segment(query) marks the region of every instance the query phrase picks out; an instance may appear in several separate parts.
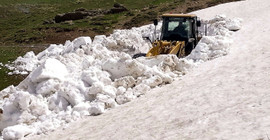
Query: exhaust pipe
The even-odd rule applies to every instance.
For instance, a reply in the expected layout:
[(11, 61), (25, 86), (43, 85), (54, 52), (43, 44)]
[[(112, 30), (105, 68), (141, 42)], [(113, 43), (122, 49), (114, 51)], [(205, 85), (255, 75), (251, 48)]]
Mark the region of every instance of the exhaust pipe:
[(156, 39), (156, 28), (158, 24), (158, 20), (156, 19), (155, 18), (154, 23), (155, 28), (154, 30), (153, 43)]

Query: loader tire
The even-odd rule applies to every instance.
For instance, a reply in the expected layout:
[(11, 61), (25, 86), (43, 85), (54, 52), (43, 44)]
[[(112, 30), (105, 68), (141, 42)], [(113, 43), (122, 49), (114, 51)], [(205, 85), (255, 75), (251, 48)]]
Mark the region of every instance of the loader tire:
[(145, 57), (146, 55), (146, 53), (136, 53), (138, 54), (134, 54), (132, 58), (135, 59), (139, 57)]

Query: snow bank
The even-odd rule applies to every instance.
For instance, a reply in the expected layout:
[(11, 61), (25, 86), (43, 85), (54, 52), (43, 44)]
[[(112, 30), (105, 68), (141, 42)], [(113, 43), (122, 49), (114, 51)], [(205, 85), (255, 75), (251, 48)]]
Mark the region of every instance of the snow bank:
[(202, 62), (216, 58), (227, 54), (229, 50), (229, 47), (233, 41), (231, 37), (232, 33), (232, 32), (229, 31), (236, 31), (240, 29), (241, 29), (241, 24), (242, 20), (238, 18), (232, 19), (227, 19), (225, 15), (217, 15), (216, 17), (211, 20), (207, 21), (204, 22), (206, 22), (208, 26), (207, 31), (207, 36), (204, 36), (197, 45), (195, 49), (192, 51), (190, 55), (185, 58), (190, 59), (191, 59), (197, 62)]
[(236, 30), (239, 25), (237, 20), (229, 20), (223, 16), (218, 16), (212, 20), (208, 21), (209, 25), (209, 35), (202, 38), (198, 45), (188, 57), (179, 59), (174, 55), (162, 55), (151, 58), (144, 58), (132, 59), (131, 55), (138, 52), (147, 52), (150, 46), (149, 42), (145, 41), (142, 37), (152, 32), (154, 27), (149, 25), (129, 30), (116, 30), (114, 33), (107, 37), (103, 35), (95, 37), (93, 41), (88, 37), (80, 37), (72, 41), (68, 41), (63, 45), (58, 45), (52, 44), (45, 50), (37, 55), (32, 52), (27, 53), (24, 57), (20, 57), (14, 61), (14, 69), (22, 72), (26, 71), (30, 72), (27, 78), (16, 87), (11, 86), (0, 92), (0, 129), (5, 139), (14, 139), (21, 138), (30, 134), (40, 134), (57, 128), (87, 115), (97, 115), (103, 113), (108, 109), (130, 101), (144, 94), (149, 90), (157, 86), (170, 83), (176, 78), (187, 72), (191, 68), (202, 62), (227, 54), (231, 42), (231, 29)]

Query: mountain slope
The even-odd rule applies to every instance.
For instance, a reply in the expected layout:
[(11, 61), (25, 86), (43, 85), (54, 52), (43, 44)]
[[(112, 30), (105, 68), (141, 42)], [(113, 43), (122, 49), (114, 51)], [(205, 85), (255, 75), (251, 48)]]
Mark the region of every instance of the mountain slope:
[(270, 88), (270, 72), (270, 55), (269, 40), (268, 36), (270, 31), (268, 24), (270, 20), (268, 15), (270, 4), (268, 0), (249, 0), (238, 2), (225, 4), (195, 12), (202, 18), (208, 18), (212, 17), (216, 14), (222, 13), (232, 17), (239, 17), (244, 20), (242, 29), (238, 32), (234, 34), (235, 42), (231, 49), (230, 53), (226, 56), (204, 63), (190, 72), (180, 80), (166, 86), (159, 88), (153, 90), (144, 96), (134, 101), (111, 110), (99, 116), (89, 117), (82, 121), (74, 123), (69, 127), (64, 130), (58, 130), (45, 136), (41, 136), (41, 138), (48, 139), (267, 139), (270, 134), (270, 109), (270, 98), (269, 94)]

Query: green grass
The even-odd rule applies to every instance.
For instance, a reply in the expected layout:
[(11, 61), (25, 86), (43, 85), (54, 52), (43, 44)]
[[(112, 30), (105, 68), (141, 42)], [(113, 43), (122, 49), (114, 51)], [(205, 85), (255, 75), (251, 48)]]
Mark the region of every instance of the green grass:
[[(22, 43), (26, 44), (37, 43), (44, 43), (43, 40), (46, 35), (45, 30), (49, 28), (60, 28), (79, 29), (90, 29), (92, 28), (101, 29), (100, 33), (105, 31), (102, 26), (106, 26), (111, 27), (115, 25), (125, 18), (126, 13), (107, 15), (106, 14), (104, 18), (108, 21), (93, 21), (92, 19), (88, 19), (80, 21), (75, 21), (73, 25), (64, 24), (60, 23), (50, 24), (43, 25), (44, 21), (53, 21), (55, 15), (60, 13), (64, 13), (73, 11), (78, 8), (93, 9), (107, 9), (112, 8), (113, 4), (116, 2), (123, 4), (134, 13), (135, 9), (141, 9), (148, 6), (153, 5), (160, 5), (163, 3), (178, 1), (184, 1), (182, 0), (122, 0), (0, 0), (0, 45), (20, 44)], [(94, 22), (100, 22), (101, 25), (97, 27), (98, 26), (91, 24)]]
[[(142, 13), (137, 11), (146, 7), (157, 6), (160, 8), (155, 9), (158, 14), (163, 13), (167, 11), (173, 10), (176, 6), (185, 2), (191, 2), (195, 0), (191, 0), (126, 0), (0, 0), (0, 46), (22, 44), (20, 43), (29, 44), (44, 43), (44, 38), (49, 34), (45, 31), (48, 29), (67, 29), (71, 30), (78, 29), (86, 30), (91, 29), (97, 30), (102, 33), (105, 32), (104, 27), (110, 27), (110, 32), (112, 29), (112, 27), (116, 26), (121, 23), (123, 19), (128, 19), (130, 17), (125, 15), (127, 13), (123, 13), (114, 15), (107, 15), (106, 14), (104, 18), (108, 21), (92, 21), (95, 19), (86, 19), (79, 21), (75, 21), (73, 25), (64, 24), (60, 23), (50, 24), (44, 24), (44, 21), (53, 21), (54, 17), (58, 14), (62, 13), (71, 12), (79, 8), (84, 8), (89, 10), (94, 9), (110, 9), (115, 2), (123, 4), (130, 10), (134, 17), (138, 14), (145, 15), (147, 13)], [(209, 5), (214, 5), (215, 3), (219, 3), (224, 2), (229, 0), (209, 0)], [(98, 22), (99, 26), (94, 25), (93, 22)]]

